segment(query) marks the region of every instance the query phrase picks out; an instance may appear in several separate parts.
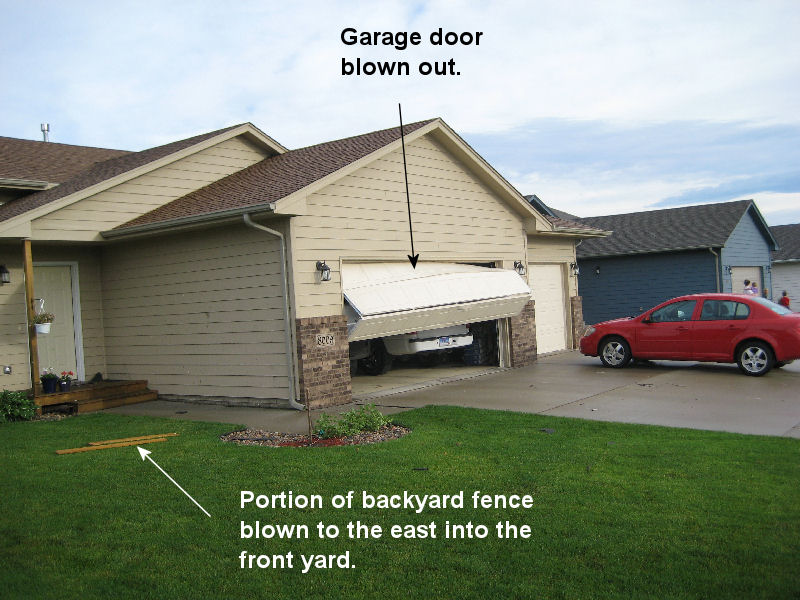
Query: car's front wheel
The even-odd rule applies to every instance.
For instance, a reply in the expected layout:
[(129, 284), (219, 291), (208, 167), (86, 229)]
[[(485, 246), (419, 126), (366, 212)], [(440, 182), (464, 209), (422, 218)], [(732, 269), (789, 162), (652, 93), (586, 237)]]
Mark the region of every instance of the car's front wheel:
[(612, 368), (621, 368), (627, 365), (632, 358), (629, 344), (623, 338), (614, 336), (604, 339), (601, 345), (599, 354), (600, 359), (604, 366)]
[(745, 343), (739, 347), (737, 354), (737, 363), (741, 371), (745, 374), (751, 376), (761, 376), (767, 373), (773, 366), (774, 360), (771, 348), (763, 342), (755, 341)]

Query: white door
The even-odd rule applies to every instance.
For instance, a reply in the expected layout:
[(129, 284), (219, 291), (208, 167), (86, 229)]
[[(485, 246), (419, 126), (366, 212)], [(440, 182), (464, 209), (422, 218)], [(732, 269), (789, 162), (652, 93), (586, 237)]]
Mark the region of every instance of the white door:
[(761, 267), (731, 267), (732, 293), (744, 293), (744, 281), (748, 280), (752, 282), (756, 282), (760, 291), (759, 295), (763, 295), (763, 286), (761, 278)]
[(48, 334), (39, 334), (37, 338), (39, 364), (40, 370), (51, 368), (58, 374), (66, 370), (78, 374), (75, 340), (75, 318), (73, 308), (73, 293), (71, 268), (68, 264), (57, 266), (34, 266), (34, 297), (44, 301), (43, 311), (56, 315)]
[(563, 269), (561, 264), (529, 264), (530, 283), (535, 303), (535, 314), (537, 353), (541, 354), (564, 350), (567, 344), (567, 337), (565, 299), (563, 279)]

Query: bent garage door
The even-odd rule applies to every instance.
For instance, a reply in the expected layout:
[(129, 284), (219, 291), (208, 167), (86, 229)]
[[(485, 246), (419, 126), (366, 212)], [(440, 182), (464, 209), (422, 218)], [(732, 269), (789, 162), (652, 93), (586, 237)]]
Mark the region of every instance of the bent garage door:
[(409, 332), (498, 319), (518, 314), (530, 299), (530, 289), (515, 271), (459, 264), (421, 263), (414, 269), (407, 263), (362, 263), (344, 264), (342, 268), (342, 281), (350, 341), (370, 339)]
[(562, 264), (529, 264), (531, 286), (535, 303), (537, 352), (541, 354), (563, 350), (567, 347), (567, 338), (565, 300)]

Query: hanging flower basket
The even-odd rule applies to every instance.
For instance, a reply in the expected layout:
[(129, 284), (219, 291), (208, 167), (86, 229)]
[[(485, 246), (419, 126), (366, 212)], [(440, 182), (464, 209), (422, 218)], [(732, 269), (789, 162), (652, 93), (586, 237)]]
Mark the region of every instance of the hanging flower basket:
[(33, 321), (37, 334), (48, 334), (50, 331), (50, 327), (55, 318), (54, 314), (43, 312), (39, 312), (41, 313), (36, 314)]

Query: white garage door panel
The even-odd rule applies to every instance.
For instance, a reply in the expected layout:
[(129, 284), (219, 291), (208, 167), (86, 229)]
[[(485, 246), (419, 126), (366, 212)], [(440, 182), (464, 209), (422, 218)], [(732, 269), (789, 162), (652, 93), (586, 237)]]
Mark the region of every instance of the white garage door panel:
[(566, 349), (566, 318), (562, 264), (553, 264), (551, 265), (530, 265), (529, 269), (531, 285), (535, 304), (537, 353), (542, 354)]
[(348, 318), (349, 341), (368, 339), (413, 331), (444, 327), (456, 324), (492, 320), (518, 314), (530, 299), (530, 289), (515, 271), (478, 267), (469, 265), (432, 263), (418, 264), (415, 270), (407, 263), (377, 263), (373, 264), (344, 264), (342, 270), (342, 280)]

